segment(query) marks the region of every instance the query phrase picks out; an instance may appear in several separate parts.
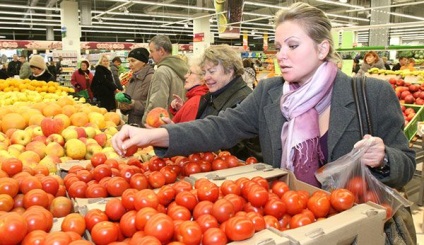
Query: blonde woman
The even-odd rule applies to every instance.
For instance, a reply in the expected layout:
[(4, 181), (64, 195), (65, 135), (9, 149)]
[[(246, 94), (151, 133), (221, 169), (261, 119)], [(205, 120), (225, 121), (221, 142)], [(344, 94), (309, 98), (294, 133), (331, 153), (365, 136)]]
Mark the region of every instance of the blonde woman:
[(104, 107), (109, 111), (113, 111), (116, 109), (115, 92), (117, 91), (117, 87), (113, 80), (112, 73), (109, 66), (110, 64), (109, 58), (106, 54), (102, 54), (97, 64), (95, 69), (95, 73), (92, 81), (91, 88), (93, 95), (97, 100), (100, 107)]

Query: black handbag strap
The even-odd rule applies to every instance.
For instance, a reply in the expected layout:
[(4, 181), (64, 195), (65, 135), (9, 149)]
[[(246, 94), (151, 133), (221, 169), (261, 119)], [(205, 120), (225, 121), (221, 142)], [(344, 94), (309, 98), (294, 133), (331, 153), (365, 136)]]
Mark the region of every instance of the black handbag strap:
[[(353, 95), (355, 103), (358, 119), (360, 128), (361, 136), (362, 138), (365, 134), (364, 127), (364, 122), (361, 111), (362, 113), (361, 104), (365, 113), (365, 121), (367, 128), (368, 129), (367, 134), (373, 135), (373, 130), (371, 118), (371, 114), (369, 112), (369, 108), (366, 90), (366, 78), (367, 77), (363, 76), (360, 78), (352, 78), (352, 85)], [(361, 87), (361, 92), (359, 92), (357, 83), (359, 82)], [(360, 97), (362, 100), (362, 102), (359, 101)]]

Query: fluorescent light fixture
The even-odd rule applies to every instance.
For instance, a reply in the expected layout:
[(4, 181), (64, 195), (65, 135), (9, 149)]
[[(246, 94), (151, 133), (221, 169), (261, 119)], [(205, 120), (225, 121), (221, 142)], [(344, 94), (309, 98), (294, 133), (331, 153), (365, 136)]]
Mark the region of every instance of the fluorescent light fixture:
[(0, 39), (5, 39), (7, 37), (5, 36), (0, 36)]
[(420, 1), (416, 2), (411, 2), (398, 4), (382, 6), (377, 6), (360, 9), (355, 9), (345, 11), (347, 12), (353, 12), (367, 10), (373, 10), (389, 8), (405, 6), (409, 5), (413, 5), (424, 4), (424, 1)]
[(327, 13), (326, 15), (332, 17), (347, 19), (357, 20), (360, 21), (369, 22), (370, 20), (366, 18), (362, 18), (354, 17), (343, 15), (331, 14)]
[[(54, 17), (58, 18), (62, 17), (58, 14), (54, 14), (38, 13), (34, 13), (34, 12), (29, 15), (33, 16), (37, 16), (50, 17)], [(21, 16), (27, 14), (24, 12), (20, 12), (4, 11), (0, 11), (0, 14), (9, 15), (17, 15)], [(22, 18), (21, 19), (22, 21)]]
[(288, 9), (288, 7), (285, 7), (277, 5), (266, 4), (262, 3), (256, 2), (245, 1), (244, 4), (252, 5), (260, 7), (271, 8), (284, 9)]
[(338, 0), (342, 3), (347, 3), (349, 1), (345, 0)]
[(20, 5), (4, 4), (0, 4), (0, 8), (4, 9), (5, 8), (15, 8), (28, 10), (29, 9), (43, 10), (46, 11), (48, 10), (53, 11), (59, 11), (61, 10), (57, 8), (41, 7), (34, 6)]
[(411, 15), (403, 14), (399, 13), (389, 12), (389, 14), (396, 16), (397, 16), (413, 19), (420, 20), (424, 20), (424, 18), (420, 17), (413, 16)]
[(316, 1), (325, 3), (330, 4), (341, 6), (353, 8), (359, 9), (363, 9), (366, 7), (355, 5), (339, 2), (332, 1), (326, 0), (316, 0)]
[(135, 40), (133, 39), (126, 39), (125, 41), (129, 42), (133, 42)]

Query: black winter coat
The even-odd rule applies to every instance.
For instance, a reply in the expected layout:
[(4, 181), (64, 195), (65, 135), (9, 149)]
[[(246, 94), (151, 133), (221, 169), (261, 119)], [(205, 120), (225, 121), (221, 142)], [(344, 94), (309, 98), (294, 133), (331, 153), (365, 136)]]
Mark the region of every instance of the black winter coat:
[(97, 98), (100, 107), (104, 107), (109, 111), (116, 109), (115, 92), (117, 88), (116, 84), (114, 82), (111, 71), (107, 67), (100, 65), (98, 65), (95, 70), (95, 73), (91, 85), (91, 89), (95, 98)]

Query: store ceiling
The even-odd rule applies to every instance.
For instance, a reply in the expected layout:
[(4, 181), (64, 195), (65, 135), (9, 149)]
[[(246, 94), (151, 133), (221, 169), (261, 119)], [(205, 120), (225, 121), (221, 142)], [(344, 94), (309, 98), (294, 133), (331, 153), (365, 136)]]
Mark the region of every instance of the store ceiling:
[[(223, 1), (221, 0), (84, 0), (79, 0), (80, 13), (88, 8), (88, 19), (91, 19), (91, 25), (82, 25), (82, 34), (81, 41), (122, 42), (132, 39), (136, 42), (146, 42), (153, 36), (157, 34), (167, 34), (174, 43), (186, 44), (193, 41), (193, 19), (203, 16), (211, 17), (211, 30), (215, 35), (215, 43), (227, 43), (233, 45), (241, 45), (242, 38), (230, 40), (218, 38), (217, 24), (214, 6), (214, 1)], [(332, 20), (333, 26), (336, 30), (359, 30), (363, 42), (367, 42), (368, 30), (372, 28), (382, 27), (371, 23), (372, 14), (381, 14), (383, 10), (390, 13), (390, 33), (412, 40), (424, 39), (424, 1), (393, 0), (390, 5), (383, 5), (388, 8), (376, 8), (370, 9), (371, 0), (358, 0), (348, 1), (346, 5), (337, 0), (312, 0), (307, 2), (325, 11)], [(7, 40), (47, 40), (48, 29), (52, 29), (54, 34), (48, 39), (61, 40), (60, 5), (62, 1), (58, 0), (1, 0), (0, 5), (0, 36)], [(249, 33), (249, 44), (252, 50), (262, 50), (262, 35), (267, 32), (272, 39), (273, 27), (273, 17), (279, 8), (289, 6), (293, 1), (267, 0), (244, 1), (241, 29)], [(410, 37), (412, 33), (415, 37)], [(187, 23), (188, 27), (183, 26)]]

